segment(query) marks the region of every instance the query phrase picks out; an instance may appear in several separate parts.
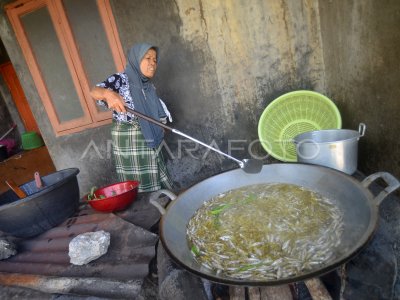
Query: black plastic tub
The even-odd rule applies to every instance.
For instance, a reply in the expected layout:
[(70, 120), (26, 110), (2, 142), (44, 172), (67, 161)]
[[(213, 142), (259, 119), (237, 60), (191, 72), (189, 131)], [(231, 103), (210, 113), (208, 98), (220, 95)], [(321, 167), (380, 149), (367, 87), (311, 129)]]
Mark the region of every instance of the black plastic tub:
[(76, 175), (79, 173), (79, 169), (75, 168), (61, 170), (56, 172), (42, 177), (43, 188), (38, 189), (34, 180), (19, 186), (28, 196), (20, 200), (15, 193), (10, 190), (0, 195), (0, 230), (7, 234), (17, 237), (24, 238), (36, 236), (58, 225), (74, 214), (79, 205), (79, 188)]

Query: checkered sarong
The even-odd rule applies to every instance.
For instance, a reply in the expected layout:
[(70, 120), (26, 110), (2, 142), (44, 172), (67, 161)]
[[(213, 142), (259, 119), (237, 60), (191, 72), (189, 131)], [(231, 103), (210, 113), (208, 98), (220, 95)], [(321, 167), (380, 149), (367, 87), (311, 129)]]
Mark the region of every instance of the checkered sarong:
[(161, 150), (148, 147), (142, 134), (138, 123), (131, 124), (114, 122), (111, 132), (113, 143), (113, 151), (116, 167), (116, 171), (119, 177), (120, 181), (133, 180), (140, 181), (139, 192), (149, 192), (158, 190), (162, 188), (172, 189), (172, 183), (167, 170)]

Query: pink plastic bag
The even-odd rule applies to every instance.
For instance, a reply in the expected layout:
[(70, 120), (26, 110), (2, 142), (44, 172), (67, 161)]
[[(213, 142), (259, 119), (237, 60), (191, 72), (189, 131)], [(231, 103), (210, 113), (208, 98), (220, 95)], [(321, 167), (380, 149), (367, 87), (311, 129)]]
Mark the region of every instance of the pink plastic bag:
[(16, 145), (16, 143), (14, 139), (2, 139), (4, 140), (0, 140), (0, 144), (5, 146), (7, 148), (7, 152), (8, 156), (12, 155), (14, 151), (14, 149)]

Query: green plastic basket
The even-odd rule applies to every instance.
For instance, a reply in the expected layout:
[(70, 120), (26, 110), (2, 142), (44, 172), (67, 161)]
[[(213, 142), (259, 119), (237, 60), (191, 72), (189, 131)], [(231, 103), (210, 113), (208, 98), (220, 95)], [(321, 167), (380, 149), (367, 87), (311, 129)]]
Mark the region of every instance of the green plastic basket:
[(330, 99), (323, 95), (312, 91), (300, 90), (285, 94), (272, 101), (263, 112), (260, 118), (258, 126), (258, 136), (263, 147), (270, 155), (279, 160), (287, 162), (297, 162), (296, 147), (293, 142), (293, 138), (302, 133), (315, 130), (330, 129), (340, 129), (342, 125), (341, 115), (337, 107)]

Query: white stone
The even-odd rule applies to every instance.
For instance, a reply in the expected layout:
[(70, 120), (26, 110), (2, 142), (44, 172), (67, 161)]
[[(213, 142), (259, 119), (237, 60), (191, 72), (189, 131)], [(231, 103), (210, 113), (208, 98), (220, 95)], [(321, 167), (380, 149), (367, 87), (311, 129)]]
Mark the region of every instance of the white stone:
[(106, 253), (110, 244), (110, 233), (100, 230), (102, 231), (90, 232), (84, 233), (77, 236), (69, 242), (69, 251), (70, 263), (76, 265), (83, 265), (88, 263), (100, 257)]
[(4, 239), (0, 239), (0, 260), (6, 259), (13, 255), (17, 254), (16, 248), (15, 244), (9, 241)]

